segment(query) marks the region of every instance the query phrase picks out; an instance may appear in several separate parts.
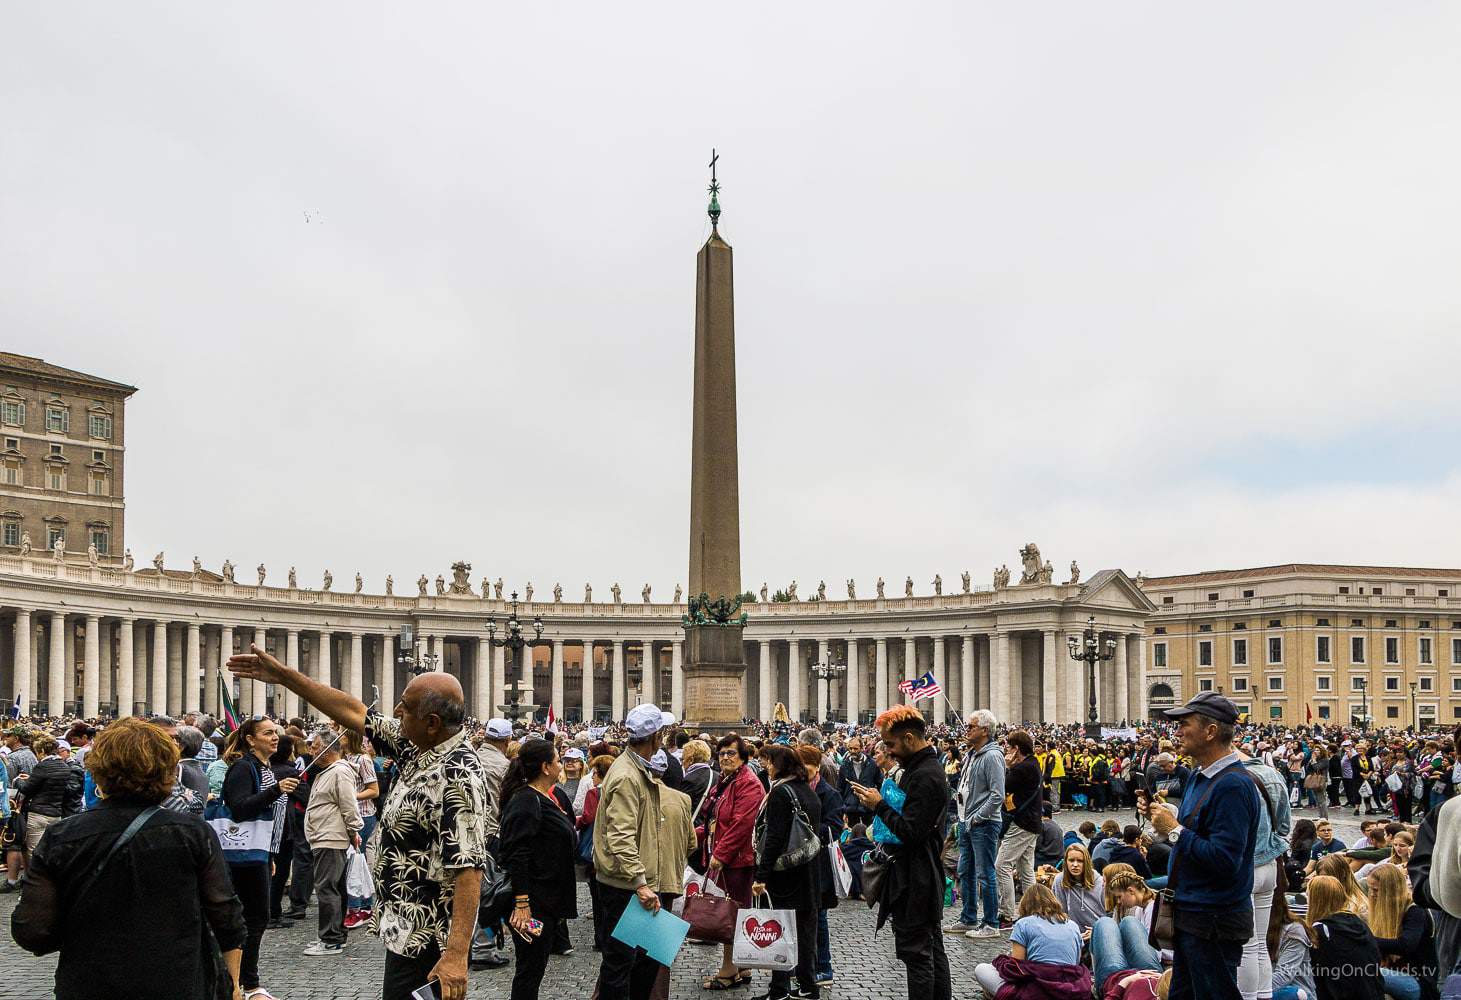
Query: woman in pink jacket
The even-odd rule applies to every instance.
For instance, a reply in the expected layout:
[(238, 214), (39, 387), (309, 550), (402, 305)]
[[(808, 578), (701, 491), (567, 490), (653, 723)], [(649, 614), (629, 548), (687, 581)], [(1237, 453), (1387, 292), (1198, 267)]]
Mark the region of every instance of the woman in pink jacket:
[[(747, 765), (752, 752), (750, 746), (737, 735), (727, 735), (717, 743), (721, 778), (704, 807), (697, 836), (709, 851), (707, 879), (713, 882), (741, 907), (751, 907), (751, 887), (755, 867), (753, 833), (756, 818), (765, 792), (758, 778)], [(751, 972), (741, 970), (732, 963), (732, 946), (726, 943), (723, 947), (722, 965), (717, 973), (702, 983), (706, 990), (732, 989), (749, 983)]]

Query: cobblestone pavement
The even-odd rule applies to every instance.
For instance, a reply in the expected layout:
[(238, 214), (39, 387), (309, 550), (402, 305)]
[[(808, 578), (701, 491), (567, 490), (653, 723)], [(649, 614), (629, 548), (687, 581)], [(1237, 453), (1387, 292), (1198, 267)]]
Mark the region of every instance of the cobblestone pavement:
[[(384, 955), (378, 941), (363, 930), (352, 932), (345, 955), (329, 958), (305, 958), (299, 951), (316, 937), (314, 907), (306, 919), (266, 933), (260, 963), (264, 984), (281, 1000), (326, 1000), (330, 998), (378, 998)], [(829, 914), (836, 983), (824, 993), (831, 998), (899, 998), (907, 996), (903, 968), (895, 958), (890, 927), (874, 934), (874, 916), (863, 902), (844, 902)], [(552, 958), (541, 994), (547, 1000), (584, 1000), (591, 996), (598, 967), (598, 955), (590, 948), (592, 935), (586, 886), (581, 886), (579, 907), (584, 915), (571, 923), (572, 955)], [(9, 917), (18, 895), (0, 896), (0, 917), (6, 930), (0, 937), (0, 998), (30, 999), (51, 996), (56, 957), (35, 958), (17, 947), (8, 934)], [(972, 969), (1006, 949), (1007, 939), (973, 941), (960, 937), (945, 937), (957, 998), (978, 996)], [(674, 966), (671, 997), (684, 998), (705, 996), (699, 982), (718, 967), (718, 948), (687, 945)], [(469, 997), (506, 997), (510, 989), (511, 966), (471, 973)], [(1131, 811), (1099, 813), (1066, 810), (1056, 817), (1064, 829), (1072, 829), (1087, 819), (1131, 821)], [(1337, 835), (1347, 843), (1358, 836), (1358, 819), (1343, 810), (1332, 810)], [(752, 988), (731, 991), (730, 1000), (746, 1000), (766, 990), (767, 974), (758, 973)], [(1302, 810), (1296, 815), (1313, 818), (1313, 810)]]

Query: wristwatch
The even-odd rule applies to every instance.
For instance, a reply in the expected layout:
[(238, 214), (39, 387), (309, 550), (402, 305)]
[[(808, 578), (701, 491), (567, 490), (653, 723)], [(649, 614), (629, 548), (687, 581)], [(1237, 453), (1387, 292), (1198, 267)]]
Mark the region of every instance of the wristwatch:
[(1168, 842), (1175, 845), (1178, 842), (1183, 831), (1183, 827), (1179, 825), (1168, 832), (1167, 837)]

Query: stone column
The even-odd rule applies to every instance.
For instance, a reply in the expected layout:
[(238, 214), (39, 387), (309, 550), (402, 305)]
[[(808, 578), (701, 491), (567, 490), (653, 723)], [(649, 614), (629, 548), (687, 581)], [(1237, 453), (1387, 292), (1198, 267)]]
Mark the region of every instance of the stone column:
[(364, 694), (364, 660), (363, 633), (353, 632), (350, 635), (350, 659), (345, 687), (347, 691), (355, 697), (365, 701)]
[(493, 651), (492, 688), (493, 700), (489, 717), (499, 717), (506, 700), (505, 690), (506, 684), (506, 647), (494, 646)]
[(975, 636), (966, 634), (963, 638), (961, 660), (961, 722), (965, 720), (979, 707), (975, 665), (977, 654)]
[(118, 718), (131, 716), (134, 711), (135, 690), (134, 685), (134, 619), (124, 617), (119, 620), (118, 645), (117, 651), (118, 661), (116, 688), (117, 714)]
[(671, 665), (672, 675), (671, 712), (676, 716), (677, 720), (684, 721), (684, 687), (683, 640), (676, 639), (671, 642)]
[(168, 693), (168, 632), (167, 621), (154, 619), (153, 628), (151, 658), (151, 693), (149, 711), (155, 714), (167, 713)]
[(626, 714), (625, 708), (627, 679), (624, 658), (624, 641), (616, 639), (611, 644), (612, 665), (611, 680), (611, 706), (612, 722), (622, 722)]
[(758, 720), (765, 722), (770, 721), (774, 708), (773, 651), (770, 640), (762, 639), (758, 641), (759, 649), (758, 700)]
[[(379, 711), (388, 718), (392, 714), (396, 701), (395, 687), (396, 667), (395, 636), (389, 632), (380, 636), (378, 665), (377, 670), (377, 685), (379, 689)], [(484, 681), (481, 690), (487, 690), (485, 679), (485, 658), (483, 658), (483, 673)]]
[(1129, 688), (1127, 646), (1127, 637), (1123, 634), (1117, 634), (1115, 648), (1113, 677), (1114, 685), (1111, 715), (1112, 724), (1118, 726), (1123, 725), (1123, 720), (1129, 717)]
[(658, 704), (657, 695), (657, 665), (655, 661), (654, 644), (653, 639), (645, 639), (640, 641), (642, 649), (641, 664), (641, 680), (642, 702)]
[(114, 629), (110, 621), (102, 621), (100, 626), (99, 651), (100, 657), (99, 690), (99, 703), (103, 706), (111, 706), (114, 696), (114, 673), (116, 662), (114, 640)]
[[(220, 630), (218, 660), (219, 674), (224, 685), (232, 699), (234, 685), (233, 676), (226, 668), (227, 661), (234, 654), (234, 626), (222, 626)], [(221, 701), (218, 706), (218, 712), (221, 716), (223, 707)]]
[(1006, 630), (1000, 630), (995, 634), (990, 669), (990, 684), (991, 706), (999, 723), (1013, 725), (1018, 721), (1012, 717), (1011, 687), (1010, 636)]
[(220, 669), (219, 635), (210, 629), (203, 634), (203, 672), (202, 705), (205, 713), (217, 717), (219, 708), (218, 689)]
[[(903, 644), (903, 680), (915, 680), (917, 675), (916, 639), (912, 637), (904, 637)], [(912, 699), (904, 694), (901, 699), (902, 703), (913, 704)]]
[[(944, 669), (946, 661), (945, 652), (945, 637), (941, 635), (933, 636), (932, 647), (932, 660), (929, 669), (946, 691), (952, 682), (952, 678), (947, 675)], [(935, 718), (942, 716), (945, 712), (935, 709)], [(942, 696), (934, 700), (936, 704), (942, 701)]]
[(17, 608), (13, 639), (14, 661), (14, 688), (20, 699), (22, 718), (31, 715), (31, 702), (35, 695), (35, 690), (31, 683), (29, 666), (31, 661), (32, 615), (30, 609)]
[[(1079, 722), (1083, 724), (1087, 719), (1086, 669), (1083, 662), (1070, 657), (1067, 634), (1060, 637), (1065, 646), (1064, 659), (1067, 705), (1067, 722)], [(1080, 635), (1077, 631), (1076, 636), (1079, 641)]]
[(1136, 650), (1135, 660), (1136, 670), (1137, 696), (1134, 700), (1137, 707), (1137, 719), (1144, 723), (1149, 716), (1147, 669), (1146, 664), (1146, 645), (1143, 635), (1139, 634), (1133, 637)]
[(583, 639), (582, 646), (581, 706), (582, 721), (589, 723), (593, 722), (595, 697), (594, 682), (594, 639)]
[(551, 646), (550, 704), (552, 708), (556, 719), (561, 721), (565, 714), (565, 673), (563, 651), (563, 640), (553, 638)]
[(490, 661), (492, 648), (490, 640), (487, 636), (479, 636), (476, 641), (476, 648), (473, 666), (473, 701), (472, 714), (480, 720), (490, 719), (495, 713), (491, 704), (492, 695)]
[[(820, 725), (828, 717), (829, 699), (829, 687), (828, 680), (819, 676), (816, 681), (816, 715), (814, 721), (815, 725)], [(821, 638), (818, 642), (818, 663), (825, 667), (830, 661), (828, 640)]]
[[(524, 646), (521, 655), (521, 670), (520, 683), (523, 693), (519, 698), (519, 705), (537, 704), (535, 678), (535, 648), (530, 646)], [(532, 719), (531, 710), (527, 718)]]
[(1064, 722), (1059, 713), (1057, 665), (1057, 643), (1058, 633), (1053, 630), (1046, 630), (1041, 633), (1042, 652), (1041, 687), (1041, 701), (1042, 721), (1048, 723)]
[(167, 682), (168, 686), (166, 712), (176, 718), (182, 714), (183, 691), (183, 632), (179, 629), (173, 629), (169, 627), (167, 631)]
[(888, 685), (889, 677), (887, 639), (879, 636), (875, 641), (875, 686), (874, 701), (872, 709), (875, 714), (880, 713), (891, 705), (888, 699)]
[(137, 706), (142, 706), (143, 713), (145, 713), (149, 697), (148, 665), (149, 661), (148, 650), (148, 629), (144, 626), (136, 628), (134, 624), (133, 691), (133, 713), (137, 713)]
[(804, 680), (805, 666), (802, 656), (800, 639), (788, 639), (788, 699), (786, 707), (793, 726), (799, 725), (802, 708), (802, 695)]
[(64, 665), (65, 661), (64, 644), (65, 619), (63, 614), (52, 612), (50, 616), (48, 669), (47, 674), (47, 711), (49, 715), (59, 716), (64, 714), (62, 706), (64, 698)]
[(85, 620), (81, 715), (85, 718), (94, 718), (98, 715), (99, 701), (100, 667), (100, 617), (95, 615), (87, 615)]
[(315, 646), (315, 667), (317, 674), (316, 680), (320, 683), (329, 686), (333, 686), (332, 673), (332, 633), (325, 631), (319, 632)]
[(183, 712), (198, 712), (200, 708), (200, 676), (202, 659), (201, 642), (201, 626), (196, 622), (190, 622), (187, 627), (183, 687)]
[(846, 722), (856, 726), (861, 710), (861, 700), (864, 691), (863, 674), (863, 664), (860, 656), (859, 639), (850, 636), (847, 640), (847, 679), (845, 699)]
[[(295, 629), (287, 629), (285, 640), (285, 666), (297, 672), (301, 670), (299, 641), (299, 631)], [(300, 701), (297, 695), (285, 688), (283, 699), (283, 712), (286, 719), (302, 715)]]
[(64, 698), (64, 704), (68, 706), (67, 711), (74, 711), (77, 706), (75, 630), (71, 623), (67, 622), (64, 632), (64, 656), (65, 664), (63, 676), (65, 693)]
[[(249, 690), (250, 714), (267, 714), (268, 705), (267, 696), (267, 684), (256, 680), (247, 682)], [(267, 643), (267, 630), (261, 627), (254, 628), (252, 644), (261, 650), (265, 650)]]

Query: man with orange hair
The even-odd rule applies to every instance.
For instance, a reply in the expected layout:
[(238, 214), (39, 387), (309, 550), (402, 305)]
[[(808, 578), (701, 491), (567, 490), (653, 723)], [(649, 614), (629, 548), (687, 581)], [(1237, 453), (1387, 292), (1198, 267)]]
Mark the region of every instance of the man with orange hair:
[(926, 736), (926, 723), (921, 713), (911, 705), (898, 705), (880, 714), (875, 723), (888, 750), (903, 766), (899, 786), (907, 796), (900, 812), (892, 809), (877, 789), (853, 783), (852, 788), (862, 808), (880, 817), (900, 841), (889, 847), (893, 860), (880, 891), (878, 927), (891, 915), (895, 941), (895, 953), (907, 970), (908, 996), (926, 1000), (952, 1000), (950, 973), (941, 930), (943, 875), (940, 859), (943, 842), (944, 818), (948, 800), (948, 784), (934, 748)]

